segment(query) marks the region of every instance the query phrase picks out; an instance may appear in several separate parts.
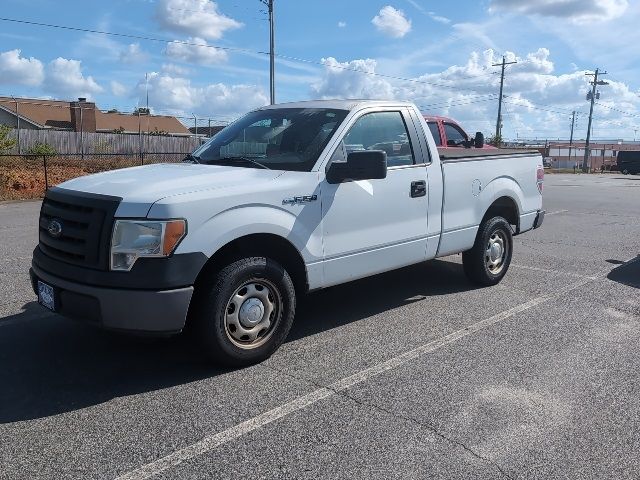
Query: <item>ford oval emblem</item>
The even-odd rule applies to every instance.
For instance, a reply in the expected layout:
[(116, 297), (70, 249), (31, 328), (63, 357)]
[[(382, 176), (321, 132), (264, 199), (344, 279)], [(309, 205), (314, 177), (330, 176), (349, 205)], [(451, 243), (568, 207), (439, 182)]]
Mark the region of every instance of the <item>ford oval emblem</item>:
[(48, 224), (47, 226), (47, 230), (50, 236), (56, 238), (60, 237), (62, 233), (62, 225), (60, 221), (56, 219), (52, 219)]

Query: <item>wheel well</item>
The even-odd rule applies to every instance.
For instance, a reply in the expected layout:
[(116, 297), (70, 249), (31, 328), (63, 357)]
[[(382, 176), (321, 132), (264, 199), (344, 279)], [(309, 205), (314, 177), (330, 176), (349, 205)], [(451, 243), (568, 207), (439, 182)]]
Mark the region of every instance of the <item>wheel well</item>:
[(225, 245), (212, 255), (200, 273), (196, 282), (196, 286), (204, 273), (220, 269), (237, 259), (249, 256), (259, 256), (271, 258), (281, 264), (290, 275), (298, 293), (305, 293), (308, 289), (307, 273), (304, 262), (296, 247), (283, 237), (272, 234), (251, 234), (234, 240)]
[(519, 213), (517, 205), (513, 199), (507, 196), (503, 196), (494, 201), (488, 209), (483, 217), (482, 222), (487, 220), (496, 216), (500, 216), (506, 219), (509, 223), (515, 227), (515, 232), (519, 233)]

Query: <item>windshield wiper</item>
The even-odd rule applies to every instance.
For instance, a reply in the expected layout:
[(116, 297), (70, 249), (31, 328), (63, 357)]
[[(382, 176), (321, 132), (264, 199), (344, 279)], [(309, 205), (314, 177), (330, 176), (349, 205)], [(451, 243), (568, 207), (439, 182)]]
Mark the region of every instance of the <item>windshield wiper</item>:
[(181, 161), (187, 163), (192, 163), (199, 164), (200, 162), (200, 157), (194, 155), (190, 153), (185, 156), (185, 158)]
[(259, 166), (261, 168), (271, 170), (269, 167), (253, 159), (247, 157), (241, 156), (236, 156), (232, 157), (227, 157), (221, 158), (211, 162), (210, 163), (218, 162), (221, 163), (225, 162), (234, 163), (242, 162), (249, 163)]

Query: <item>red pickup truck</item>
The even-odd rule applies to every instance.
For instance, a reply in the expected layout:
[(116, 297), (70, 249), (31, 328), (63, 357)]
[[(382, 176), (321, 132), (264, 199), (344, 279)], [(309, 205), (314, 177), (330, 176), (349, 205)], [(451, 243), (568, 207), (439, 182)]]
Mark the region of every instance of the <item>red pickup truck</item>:
[(495, 147), (484, 143), (484, 136), (481, 132), (477, 132), (475, 137), (471, 138), (459, 124), (454, 120), (450, 118), (438, 116), (423, 115), (434, 138), (438, 148), (472, 148), (495, 149)]

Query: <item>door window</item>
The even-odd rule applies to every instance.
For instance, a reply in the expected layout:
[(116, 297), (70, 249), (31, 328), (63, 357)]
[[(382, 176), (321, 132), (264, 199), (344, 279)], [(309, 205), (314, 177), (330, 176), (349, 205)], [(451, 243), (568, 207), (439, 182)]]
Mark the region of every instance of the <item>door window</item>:
[(384, 150), (387, 154), (387, 163), (389, 167), (414, 164), (414, 157), (407, 128), (401, 113), (397, 111), (391, 112), (379, 112), (367, 114), (358, 119), (344, 138), (343, 144), (347, 154), (354, 151), (369, 150)]
[(436, 146), (440, 146), (442, 145), (441, 138), (439, 130), (437, 123), (433, 122), (428, 122), (428, 126), (434, 139)]
[(448, 123), (444, 123), (445, 132), (448, 146), (462, 146), (463, 142), (468, 141), (465, 133), (458, 127), (452, 124)]

